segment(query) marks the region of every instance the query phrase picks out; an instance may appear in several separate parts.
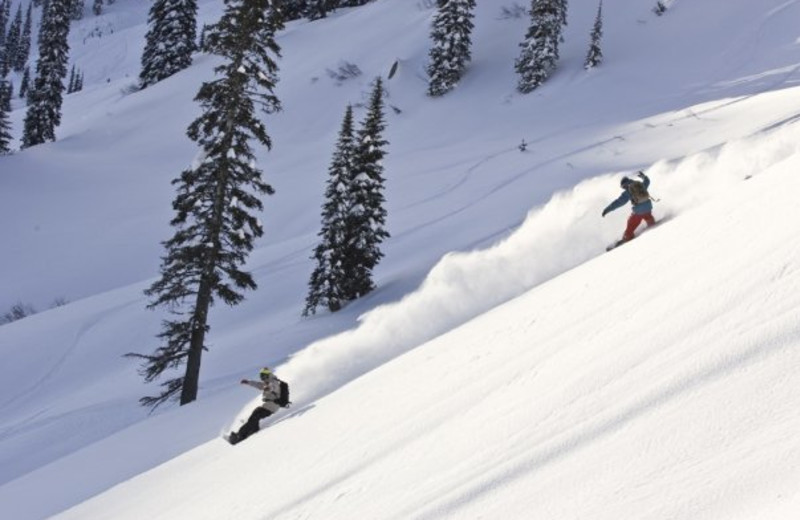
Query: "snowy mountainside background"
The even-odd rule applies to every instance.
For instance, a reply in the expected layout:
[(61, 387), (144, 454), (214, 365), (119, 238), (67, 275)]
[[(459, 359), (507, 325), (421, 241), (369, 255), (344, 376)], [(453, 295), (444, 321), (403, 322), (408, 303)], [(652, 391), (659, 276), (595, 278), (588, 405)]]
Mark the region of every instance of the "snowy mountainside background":
[[(145, 310), (143, 290), (157, 274), (162, 241), (170, 236), (172, 181), (197, 153), (183, 132), (199, 111), (192, 99), (216, 58), (198, 54), (193, 67), (144, 91), (134, 92), (146, 22), (147, 3), (118, 0), (100, 17), (88, 16), (71, 31), (72, 58), (85, 75), (84, 91), (66, 97), (58, 141), (0, 158), (0, 211), (3, 217), (0, 311), (21, 300), (43, 310), (59, 297), (69, 304), (0, 327), (0, 504), (16, 518), (47, 518), (98, 495), (63, 518), (353, 518), (531, 517), (554, 518), (795, 518), (800, 510), (797, 431), (797, 306), (798, 270), (797, 188), (800, 43), (799, 2), (785, 0), (674, 2), (665, 16), (656, 18), (647, 2), (620, 0), (604, 4), (604, 65), (588, 73), (582, 67), (597, 4), (572, 0), (558, 72), (543, 87), (526, 96), (514, 93), (513, 63), (528, 20), (501, 18), (499, 2), (478, 1), (472, 65), (457, 90), (438, 100), (424, 96), (430, 10), (421, 1), (381, 0), (315, 22), (293, 21), (280, 36), (282, 112), (266, 120), (275, 148), (258, 156), (276, 194), (265, 201), (266, 234), (249, 261), (260, 287), (238, 308), (214, 308), (198, 403), (149, 415), (135, 401), (149, 392), (124, 354), (155, 349), (161, 314)], [(300, 318), (330, 157), (345, 105), (363, 103), (371, 80), (399, 64), (388, 85), (387, 205), (391, 235), (376, 273), (377, 291), (334, 315)], [(234, 451), (218, 435), (250, 411), (256, 398), (236, 383), (267, 363), (292, 383), (294, 407)], [(671, 220), (619, 251), (596, 258), (624, 227), (624, 209), (600, 219), (600, 210), (618, 194), (619, 175), (644, 168), (652, 178), (658, 216)], [(340, 83), (328, 74), (347, 62), (357, 65), (363, 75)], [(200, 23), (216, 21), (222, 5), (200, 1)], [(19, 136), (25, 108), (16, 100), (11, 124)], [(627, 279), (643, 280), (634, 292)]]

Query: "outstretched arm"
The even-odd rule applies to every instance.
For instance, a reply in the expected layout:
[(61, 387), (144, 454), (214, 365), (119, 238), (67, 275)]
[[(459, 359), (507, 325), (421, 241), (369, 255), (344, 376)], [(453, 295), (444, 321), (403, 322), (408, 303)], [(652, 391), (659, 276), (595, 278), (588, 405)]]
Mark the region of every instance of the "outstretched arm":
[(242, 379), (240, 382), (241, 384), (250, 386), (255, 388), (259, 390), (263, 390), (265, 388), (265, 384), (263, 382), (257, 381), (253, 381), (245, 379)]
[(630, 195), (626, 189), (620, 196), (606, 207), (602, 212), (602, 216), (604, 216), (608, 213), (617, 209), (623, 206), (630, 201)]

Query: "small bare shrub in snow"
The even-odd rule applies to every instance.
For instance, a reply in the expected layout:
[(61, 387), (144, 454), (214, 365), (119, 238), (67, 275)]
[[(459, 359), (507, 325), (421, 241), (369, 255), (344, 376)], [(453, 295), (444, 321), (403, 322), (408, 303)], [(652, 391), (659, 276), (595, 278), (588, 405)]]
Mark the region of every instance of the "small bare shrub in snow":
[(123, 96), (126, 96), (137, 92), (143, 89), (139, 83), (139, 82), (133, 82), (121, 88), (120, 91)]
[(339, 85), (348, 80), (353, 79), (361, 75), (362, 73), (361, 69), (355, 64), (345, 61), (341, 61), (336, 70), (326, 69), (327, 75)]
[(36, 313), (36, 310), (29, 304), (18, 302), (12, 306), (9, 310), (0, 317), (0, 325), (10, 323), (19, 320)]
[(528, 12), (526, 8), (518, 3), (514, 2), (511, 6), (502, 6), (499, 18), (500, 20), (517, 19), (522, 18), (527, 16)]
[(51, 305), (51, 308), (55, 308), (67, 305), (69, 303), (67, 299), (63, 297), (59, 297), (55, 299)]

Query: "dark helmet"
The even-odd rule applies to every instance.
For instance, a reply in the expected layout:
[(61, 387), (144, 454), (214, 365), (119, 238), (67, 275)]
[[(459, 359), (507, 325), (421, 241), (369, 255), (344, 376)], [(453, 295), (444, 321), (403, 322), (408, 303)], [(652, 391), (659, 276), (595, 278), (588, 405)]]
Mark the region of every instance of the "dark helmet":
[(624, 188), (633, 181), (629, 178), (625, 176), (625, 177), (622, 178), (620, 182), (620, 187)]

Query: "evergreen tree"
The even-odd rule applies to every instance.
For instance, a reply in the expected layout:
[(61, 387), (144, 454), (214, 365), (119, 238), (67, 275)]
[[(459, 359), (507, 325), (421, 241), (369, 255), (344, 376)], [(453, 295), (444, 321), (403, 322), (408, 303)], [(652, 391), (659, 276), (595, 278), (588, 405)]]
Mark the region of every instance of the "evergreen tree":
[(29, 3), (22, 31), (17, 48), (16, 58), (13, 64), (14, 71), (21, 72), (25, 69), (30, 54), (32, 27), (32, 3)]
[(75, 92), (76, 78), (76, 72), (75, 67), (73, 64), (70, 71), (67, 89), (67, 94), (71, 94), (71, 93)]
[(0, 78), (5, 78), (10, 71), (9, 60), (8, 54), (5, 47), (0, 46)]
[(5, 155), (11, 152), (10, 144), (12, 139), (10, 117), (10, 100), (12, 93), (7, 79), (0, 76), (0, 155)]
[(6, 75), (16, 65), (19, 48), (21, 42), (23, 23), (21, 4), (18, 4), (16, 14), (9, 27), (5, 43), (5, 50), (6, 60), (0, 75)]
[(355, 7), (365, 5), (374, 0), (339, 0), (337, 7)]
[(75, 91), (81, 91), (83, 88), (84, 75), (83, 72), (79, 71), (78, 70), (76, 78)]
[(389, 235), (385, 228), (386, 211), (384, 207), (384, 181), (382, 160), (386, 153), (383, 148), (389, 143), (382, 136), (385, 127), (383, 98), (384, 92), (382, 80), (379, 76), (375, 82), (367, 114), (356, 135), (355, 151), (353, 163), (352, 205), (349, 228), (353, 230), (355, 237), (347, 246), (342, 256), (344, 260), (344, 271), (349, 274), (344, 293), (349, 300), (368, 294), (374, 287), (371, 273), (383, 256), (379, 246)]
[(70, 12), (70, 16), (72, 20), (79, 20), (83, 18), (84, 11), (85, 5), (85, 0), (72, 0)]
[(197, 49), (201, 52), (206, 52), (207, 50), (205, 44), (205, 40), (206, 34), (210, 27), (208, 24), (203, 24), (199, 36), (198, 40)]
[(28, 108), (25, 117), (22, 144), (23, 148), (55, 140), (55, 129), (60, 125), (64, 86), (63, 81), (66, 76), (69, 51), (67, 40), (69, 29), (69, 0), (48, 0), (43, 14), (39, 36), (39, 56), (36, 66), (36, 75), (33, 86), (28, 97)]
[(433, 22), (431, 34), (433, 45), (429, 53), (430, 59), (428, 70), (430, 80), (427, 93), (432, 96), (441, 96), (456, 86), (462, 77), (466, 67), (471, 58), (471, 32), (474, 25), (472, 21), (474, 16), (475, 0), (450, 0), (445, 2), (440, 2)]
[(334, 4), (335, 0), (306, 0), (306, 5), (305, 16), (310, 20), (315, 20), (327, 17), (327, 13), (332, 10), (335, 6)]
[[(202, 114), (188, 126), (187, 135), (200, 146), (201, 152), (194, 165), (174, 180), (178, 193), (173, 203), (176, 214), (171, 223), (176, 229), (174, 236), (164, 243), (167, 254), (162, 259), (161, 276), (145, 293), (152, 298), (149, 308), (165, 306), (175, 318), (165, 321), (159, 337), (164, 342), (152, 355), (128, 354), (144, 360), (141, 372), (148, 382), (160, 377), (163, 372), (186, 364), (185, 374), (160, 383), (164, 389), (159, 396), (141, 398), (140, 403), (154, 407), (180, 394), (180, 405), (192, 402), (197, 396), (201, 358), (209, 328), (208, 311), (217, 298), (232, 306), (243, 301), (242, 290), (257, 288), (251, 274), (241, 270), (256, 238), (263, 234), (262, 225), (253, 213), (262, 209), (261, 196), (273, 193), (273, 188), (262, 180), (262, 172), (257, 168), (250, 142), (253, 138), (267, 149), (271, 148), (271, 140), (258, 116), (257, 109), (269, 114), (280, 109), (279, 101), (273, 93), (277, 79), (277, 66), (273, 56), (280, 56), (274, 35), (282, 26), (280, 19), (271, 9), (271, 0), (225, 0), (225, 13), (207, 36), (208, 49), (225, 60), (215, 68), (216, 79), (202, 84), (195, 99), (201, 105)], [(190, 303), (190, 310), (181, 308)]]
[(4, 49), (6, 41), (7, 26), (10, 19), (10, 10), (11, 0), (0, 0), (0, 51), (1, 53)]
[(593, 68), (601, 63), (603, 59), (603, 55), (600, 43), (602, 36), (602, 0), (601, 0), (599, 4), (597, 13), (590, 39), (590, 47), (586, 57), (584, 65), (587, 70)]
[(562, 36), (562, 26), (565, 20), (566, 0), (532, 0), (531, 12), (531, 24), (526, 34), (524, 42), (520, 44), (522, 51), (515, 63), (515, 70), (519, 74), (518, 85), (518, 90), (523, 93), (528, 93), (542, 84), (552, 73), (555, 69), (559, 58), (559, 46)]
[(303, 315), (315, 314), (317, 307), (326, 306), (331, 312), (337, 311), (351, 297), (344, 292), (351, 274), (344, 270), (347, 262), (343, 255), (347, 251), (348, 245), (356, 239), (350, 226), (351, 220), (354, 158), (355, 148), (352, 106), (348, 105), (344, 118), (336, 147), (329, 170), (329, 177), (325, 194), (326, 201), (322, 209), (322, 228), (319, 234), (321, 240), (315, 249), (313, 257), (316, 261), (316, 267), (311, 276), (309, 283), (309, 290)]
[(291, 20), (296, 20), (304, 17), (307, 10), (307, 0), (280, 0), (279, 7), (280, 12), (282, 15), (284, 20), (290, 21)]
[(196, 26), (197, 4), (196, 0), (155, 0), (150, 10), (148, 19), (149, 27), (146, 37), (146, 42), (141, 62), (140, 83), (143, 88), (156, 83), (190, 66), (192, 61), (192, 54), (196, 49)]
[(26, 97), (29, 91), (30, 79), (30, 67), (26, 66), (24, 70), (23, 75), (20, 86), (19, 93), (19, 97), (22, 98)]
[(4, 110), (9, 115), (12, 109), (11, 103), (11, 99), (13, 95), (13, 85), (11, 81), (7, 78), (2, 78), (2, 87), (3, 91), (0, 94), (0, 105)]
[(94, 0), (93, 2), (92, 9), (93, 13), (97, 16), (101, 15), (103, 11), (103, 1), (101, 0)]
[[(561, 22), (563, 26), (568, 25), (567, 15), (568, 9), (568, 0), (557, 0), (559, 9), (561, 14)], [(563, 38), (561, 40), (563, 43)]]

